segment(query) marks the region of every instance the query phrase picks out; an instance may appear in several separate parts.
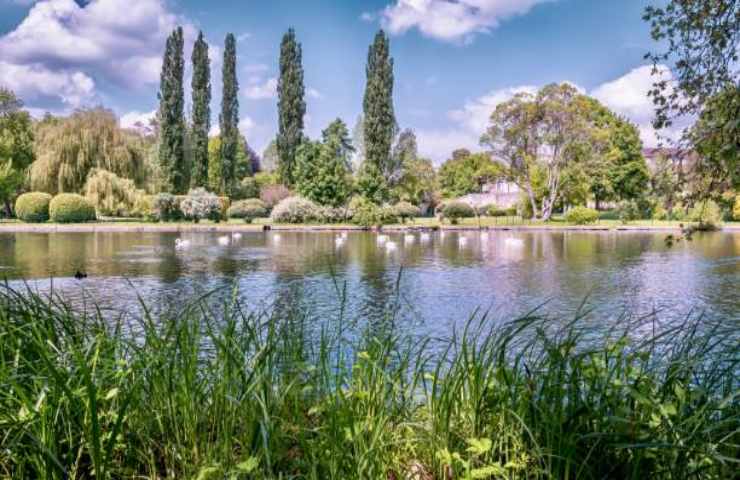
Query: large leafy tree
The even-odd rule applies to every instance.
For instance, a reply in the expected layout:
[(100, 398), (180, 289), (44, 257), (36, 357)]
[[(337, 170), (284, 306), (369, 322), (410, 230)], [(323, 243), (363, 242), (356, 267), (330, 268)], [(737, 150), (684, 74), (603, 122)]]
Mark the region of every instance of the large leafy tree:
[(94, 169), (103, 169), (113, 173), (120, 177), (132, 179), (139, 187), (146, 184), (150, 173), (145, 162), (145, 158), (149, 147), (149, 141), (135, 132), (121, 129), (113, 112), (100, 107), (95, 109), (79, 110), (65, 118), (48, 117), (36, 124), (34, 145), (36, 158), (30, 169), (30, 184), (33, 189), (54, 194), (62, 192), (81, 192), (88, 175)]
[[(222, 144), (221, 136), (214, 136), (209, 139), (208, 148), (208, 181), (206, 186), (212, 191), (227, 195), (232, 192), (223, 189), (226, 183), (223, 179)], [(234, 170), (234, 185), (246, 177), (250, 176), (259, 171), (260, 160), (258, 155), (254, 151), (248, 144), (246, 139), (243, 135), (239, 135), (238, 145), (236, 155)]]
[(400, 134), (393, 151), (394, 162), (397, 166), (398, 172), (397, 177), (393, 181), (394, 185), (391, 194), (396, 199), (410, 202), (419, 205), (425, 204), (430, 205), (434, 200), (434, 193), (436, 189), (436, 174), (430, 159), (421, 158), (418, 153), (416, 136), (412, 129), (406, 129)]
[(230, 191), (236, 180), (236, 167), (239, 144), (239, 136), (238, 125), (239, 119), (238, 82), (236, 72), (236, 40), (232, 33), (226, 35), (225, 43), (223, 65), (222, 69), (223, 93), (220, 118), (221, 154), (221, 190), (226, 193)]
[[(557, 203), (561, 201), (563, 173), (575, 163), (583, 159), (583, 151), (591, 140), (587, 110), (583, 108), (582, 95), (569, 84), (551, 84), (544, 87), (535, 95), (524, 93), (517, 94), (510, 100), (498, 105), (491, 117), (490, 125), (482, 139), (483, 144), (489, 146), (494, 157), (502, 161), (508, 167), (507, 175), (524, 190), (528, 198), (534, 215), (545, 220), (550, 218)], [(539, 199), (536, 190), (536, 177), (544, 175), (544, 194)]]
[(702, 187), (694, 193), (704, 196), (710, 195), (723, 183), (738, 187), (740, 146), (740, 74), (740, 0), (670, 0), (645, 9), (644, 19), (651, 24), (651, 35), (662, 48), (647, 55), (656, 67), (655, 72), (662, 72), (661, 65), (668, 65), (673, 75), (673, 80), (662, 77), (657, 78), (650, 93), (656, 106), (654, 125), (658, 128), (668, 127), (678, 117), (694, 116), (701, 118), (694, 127), (684, 133), (685, 146), (693, 147), (701, 154), (696, 158), (697, 174), (708, 177), (695, 183)]
[(503, 166), (494, 162), (488, 153), (472, 153), (466, 149), (458, 149), (453, 152), (452, 157), (441, 166), (438, 175), (439, 184), (445, 197), (457, 197), (472, 193), (480, 193), (484, 185), (505, 176)]
[(297, 191), (302, 195), (321, 204), (326, 205), (338, 206), (344, 204), (351, 192), (350, 172), (349, 167), (352, 153), (354, 152), (347, 127), (342, 120), (336, 119), (322, 133), (322, 142), (307, 141), (300, 146), (297, 153), (295, 174)]
[(363, 129), (364, 149), (365, 157), (360, 180), (360, 186), (364, 190), (365, 195), (376, 200), (384, 200), (388, 194), (386, 180), (393, 171), (393, 164), (391, 154), (391, 147), (397, 128), (393, 103), (393, 87), (394, 83), (393, 60), (390, 55), (390, 46), (388, 36), (381, 30), (376, 35), (373, 43), (369, 48), (366, 69), (366, 86), (363, 102)]
[(276, 140), (279, 157), (278, 171), (282, 182), (288, 185), (294, 184), (294, 169), (297, 149), (303, 140), (304, 118), (306, 110), (303, 66), (301, 45), (297, 42), (294, 30), (291, 28), (282, 38), (280, 53), (280, 74), (278, 82), (278, 115), (279, 119), (278, 132)]
[(182, 193), (187, 189), (188, 177), (185, 156), (184, 92), (183, 85), (184, 63), (183, 50), (184, 46), (183, 31), (181, 27), (177, 27), (167, 39), (160, 80), (159, 101), (160, 136), (159, 157), (162, 175), (163, 189), (172, 192)]
[(205, 40), (202, 32), (200, 32), (193, 49), (192, 56), (193, 73), (192, 78), (192, 124), (191, 128), (192, 162), (191, 187), (205, 187), (208, 183), (208, 135), (210, 128), (210, 103), (211, 99), (210, 62), (208, 55), (208, 45)]
[(22, 186), (27, 169), (34, 159), (33, 144), (34, 139), (31, 119), (28, 113), (22, 109), (23, 104), (12, 91), (0, 87), (0, 199), (4, 204), (7, 216), (11, 214), (11, 203)]

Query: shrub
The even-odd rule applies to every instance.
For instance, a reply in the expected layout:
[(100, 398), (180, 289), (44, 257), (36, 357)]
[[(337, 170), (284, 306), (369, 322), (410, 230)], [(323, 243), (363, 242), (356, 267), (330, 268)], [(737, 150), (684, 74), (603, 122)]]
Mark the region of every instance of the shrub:
[(721, 222), (722, 216), (720, 208), (717, 203), (711, 200), (704, 200), (706, 201), (697, 202), (689, 212), (688, 215), (688, 221), (697, 222), (703, 225), (715, 226)]
[(457, 223), (460, 218), (470, 218), (475, 216), (475, 211), (469, 204), (459, 201), (450, 201), (445, 204), (442, 210), (442, 216), (447, 219), (453, 224)]
[(395, 216), (404, 222), (408, 219), (413, 219), (413, 218), (421, 216), (421, 212), (420, 208), (406, 201), (402, 201), (393, 206)]
[(237, 200), (248, 199), (255, 199), (260, 197), (260, 186), (254, 177), (245, 177), (235, 186), (232, 192), (232, 198)]
[(271, 220), (278, 223), (307, 223), (321, 220), (321, 207), (309, 200), (302, 197), (295, 196), (282, 199), (273, 209), (271, 215)]
[(155, 218), (159, 221), (175, 221), (182, 218), (183, 214), (180, 208), (180, 200), (175, 196), (168, 193), (160, 193), (154, 198), (153, 205), (153, 210)]
[(578, 225), (582, 225), (594, 223), (598, 220), (599, 215), (597, 211), (593, 209), (582, 206), (578, 206), (571, 209), (566, 213), (565, 218), (568, 222)]
[(340, 207), (322, 206), (319, 213), (321, 221), (328, 223), (340, 223), (345, 222), (351, 219), (351, 215), (349, 209), (345, 207)]
[(502, 209), (495, 205), (489, 205), (486, 211), (486, 215), (493, 217), (501, 217), (508, 216), (508, 212), (504, 209)]
[(158, 219), (156, 215), (154, 205), (156, 197), (152, 195), (146, 195), (142, 194), (137, 196), (134, 206), (130, 214), (135, 217), (142, 218), (150, 221)]
[(64, 223), (70, 223), (94, 221), (96, 217), (95, 207), (84, 197), (77, 194), (64, 193), (56, 196), (52, 199), (49, 206), (50, 218), (53, 222)]
[(49, 205), (53, 197), (47, 193), (41, 192), (32, 192), (20, 195), (17, 199), (15, 205), (15, 213), (17, 217), (24, 222), (35, 223), (45, 222), (49, 220)]
[(281, 184), (272, 184), (261, 188), (260, 195), (260, 199), (264, 202), (268, 209), (273, 209), (277, 204), (291, 196), (290, 190), (285, 186)]
[(241, 218), (247, 223), (251, 223), (256, 218), (266, 217), (268, 213), (266, 206), (261, 200), (253, 198), (253, 199), (242, 200), (234, 203), (228, 210), (228, 218)]
[(221, 220), (222, 216), (223, 208), (225, 204), (223, 200), (214, 194), (207, 191), (203, 188), (197, 188), (189, 191), (188, 195), (180, 202), (180, 208), (185, 218), (193, 221), (197, 223), (202, 219), (209, 219), (217, 222)]
[(367, 198), (362, 196), (356, 196), (351, 201), (349, 205), (349, 209), (351, 213), (353, 223), (366, 227), (395, 223), (398, 219), (395, 209), (393, 207), (377, 205)]
[(93, 169), (88, 177), (85, 186), (85, 196), (90, 203), (94, 206), (98, 215), (109, 216), (129, 216), (133, 210), (138, 197), (144, 195), (143, 190), (138, 190), (132, 180), (120, 177), (113, 173), (103, 169)]
[(517, 207), (515, 206), (513, 206), (506, 209), (505, 210), (506, 215), (509, 216), (516, 216), (518, 212), (517, 211)]
[(740, 195), (735, 196), (735, 200), (733, 208), (733, 219), (737, 221), (740, 221)]
[(656, 207), (653, 211), (652, 219), (661, 221), (668, 220), (669, 218), (669, 213), (664, 207), (659, 205), (660, 206), (656, 206)]
[(628, 223), (628, 222), (640, 219), (641, 217), (637, 204), (633, 201), (624, 201), (619, 204), (616, 210), (619, 220), (623, 223)]
[(271, 185), (275, 185), (279, 184), (279, 178), (276, 173), (268, 172), (258, 172), (253, 177), (259, 188), (261, 189), (264, 187)]

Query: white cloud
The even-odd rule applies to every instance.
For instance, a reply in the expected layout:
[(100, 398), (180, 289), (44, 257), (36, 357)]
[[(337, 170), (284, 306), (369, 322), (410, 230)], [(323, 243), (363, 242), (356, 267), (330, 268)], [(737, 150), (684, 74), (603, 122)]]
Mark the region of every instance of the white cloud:
[(528, 93), (532, 94), (537, 91), (537, 87), (533, 86), (517, 86), (519, 87), (506, 88), (492, 91), (482, 96), (471, 101), (467, 101), (462, 109), (454, 110), (448, 113), (449, 117), (468, 130), (475, 132), (480, 136), (488, 125), (489, 119), (495, 108), (499, 104), (510, 99), (515, 95), (519, 93)]
[(526, 14), (536, 5), (551, 0), (395, 0), (395, 4), (387, 6), (381, 13), (382, 23), (391, 33), (399, 34), (416, 27), (423, 35), (445, 41), (470, 41), (475, 34), (488, 32), (499, 26), (500, 22), (515, 16)]
[(266, 99), (275, 98), (277, 94), (277, 88), (278, 80), (274, 77), (266, 79), (263, 83), (257, 83), (247, 87), (244, 94), (247, 98), (255, 100), (260, 99)]
[[(128, 88), (156, 84), (159, 80), (159, 74), (163, 49), (167, 36), (177, 24), (182, 24), (188, 38), (192, 37), (195, 31), (191, 24), (169, 11), (165, 0), (93, 0), (87, 3), (70, 0), (44, 0), (36, 2), (18, 26), (0, 38), (0, 61), (17, 69), (42, 72), (62, 78), (77, 78), (76, 87), (86, 94), (88, 86), (94, 87), (96, 83), (109, 83)], [(72, 93), (66, 90), (55, 96), (63, 103), (70, 104), (91, 96)], [(31, 98), (44, 97), (49, 92), (40, 84), (35, 84), (37, 88), (25, 87), (24, 94)]]
[(247, 136), (248, 134), (256, 125), (253, 119), (249, 116), (245, 116), (245, 117), (241, 119), (238, 125), (238, 129), (243, 135)]
[(40, 64), (20, 65), (0, 61), (0, 84), (12, 90), (27, 102), (45, 101), (51, 99), (58, 99), (65, 107), (76, 108), (95, 99), (95, 81), (84, 73), (80, 71), (69, 70), (53, 71)]
[(377, 17), (375, 14), (368, 12), (363, 12), (360, 17), (361, 20), (365, 22), (373, 22), (375, 21)]
[(318, 90), (314, 88), (308, 88), (306, 89), (306, 93), (309, 98), (311, 98), (319, 100), (324, 98), (323, 94)]
[(128, 112), (121, 116), (119, 122), (121, 127), (127, 129), (141, 129), (141, 126), (147, 127), (150, 121), (156, 117), (157, 111), (153, 110), (149, 112), (144, 112), (134, 111)]

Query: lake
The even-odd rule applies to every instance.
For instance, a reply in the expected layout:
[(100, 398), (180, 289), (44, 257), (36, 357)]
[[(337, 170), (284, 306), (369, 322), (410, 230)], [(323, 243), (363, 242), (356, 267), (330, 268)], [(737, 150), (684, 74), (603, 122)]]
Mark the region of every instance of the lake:
[[(666, 233), (652, 232), (516, 231), (407, 233), (392, 233), (350, 232), (344, 237), (334, 232), (244, 232), (239, 239), (224, 233), (0, 233), (0, 274), (17, 287), (28, 285), (43, 292), (53, 289), (78, 304), (94, 299), (105, 307), (126, 311), (138, 310), (138, 294), (155, 310), (217, 289), (220, 296), (230, 295), (235, 286), (244, 303), (256, 308), (304, 308), (316, 315), (336, 316), (342, 296), (348, 317), (370, 321), (386, 316), (390, 299), (400, 303), (404, 318), (432, 333), (448, 333), (451, 324), (465, 321), (478, 307), (504, 319), (538, 307), (544, 313), (573, 315), (584, 301), (604, 319), (616, 318), (627, 312), (637, 315), (660, 310), (664, 318), (679, 318), (702, 311), (732, 322), (740, 319), (740, 232), (695, 234), (693, 241), (681, 241), (670, 247), (665, 244)], [(88, 277), (79, 281), (73, 276), (78, 270)], [(177, 239), (185, 245), (176, 248)]]

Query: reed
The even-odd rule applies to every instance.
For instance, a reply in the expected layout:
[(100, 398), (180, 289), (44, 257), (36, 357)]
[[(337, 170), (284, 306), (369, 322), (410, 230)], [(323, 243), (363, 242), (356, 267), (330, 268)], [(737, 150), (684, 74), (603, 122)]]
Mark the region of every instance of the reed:
[(476, 479), (729, 478), (736, 474), (740, 452), (739, 351), (736, 327), (695, 315), (676, 325), (659, 324), (659, 314), (644, 319), (626, 316), (605, 334), (594, 311), (567, 321), (531, 313), (507, 322), (477, 311), (444, 339), (418, 337), (395, 327), (403, 320), (393, 307), (382, 325), (356, 325), (344, 318), (318, 319), (302, 312), (274, 310), (250, 311), (233, 295), (225, 302), (206, 295), (172, 312), (152, 314), (142, 302), (142, 316), (116, 314), (96, 307), (73, 308), (62, 299), (0, 286), (0, 477), (59, 479), (116, 478)]

